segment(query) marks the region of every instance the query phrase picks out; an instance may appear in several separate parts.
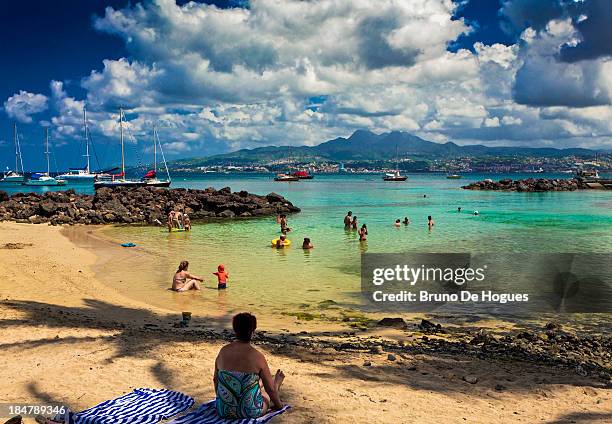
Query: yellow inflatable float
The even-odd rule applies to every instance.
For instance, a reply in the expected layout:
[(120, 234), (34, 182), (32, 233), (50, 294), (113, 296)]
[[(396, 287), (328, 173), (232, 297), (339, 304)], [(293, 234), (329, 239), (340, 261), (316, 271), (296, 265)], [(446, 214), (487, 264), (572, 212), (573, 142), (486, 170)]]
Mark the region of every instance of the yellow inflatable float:
[[(291, 245), (291, 241), (287, 239), (285, 239), (283, 243), (283, 245), (284, 247), (289, 246)], [(276, 239), (271, 240), (271, 244), (274, 248), (275, 247), (279, 238), (274, 238)]]

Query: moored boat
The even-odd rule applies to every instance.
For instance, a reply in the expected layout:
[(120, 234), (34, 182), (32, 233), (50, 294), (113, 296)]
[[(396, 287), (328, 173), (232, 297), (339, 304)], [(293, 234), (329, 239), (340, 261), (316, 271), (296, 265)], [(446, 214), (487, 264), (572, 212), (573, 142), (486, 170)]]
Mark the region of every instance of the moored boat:
[(121, 172), (118, 174), (110, 175), (110, 177), (96, 177), (94, 181), (94, 188), (96, 188), (110, 187), (108, 188), (125, 186), (130, 187), (138, 187), (145, 186), (146, 182), (143, 180), (130, 180), (125, 178), (125, 152), (123, 126), (123, 109), (120, 108), (119, 112), (120, 128), (121, 156)]
[[(0, 182), (5, 183), (15, 183), (20, 184), (24, 182), (25, 180), (23, 165), (23, 162), (21, 154), (19, 139), (18, 137), (16, 123), (14, 123), (13, 128), (14, 137), (15, 155), (15, 170), (11, 170), (5, 173), (0, 180)], [(21, 173), (19, 170), (21, 167)]]
[[(159, 139), (158, 134), (155, 127), (153, 127), (154, 160), (154, 169), (149, 171), (144, 175), (143, 180), (146, 186), (159, 187), (169, 187), (171, 184), (171, 180), (168, 167), (166, 162), (161, 143)], [(159, 179), (157, 175), (157, 146), (159, 145), (160, 152), (162, 157), (166, 173), (166, 179)]]
[(399, 164), (398, 149), (396, 145), (396, 169), (391, 173), (387, 173), (383, 176), (383, 180), (385, 181), (398, 182), (406, 181), (408, 177), (401, 175), (401, 174), (399, 170)]
[(451, 174), (446, 176), (447, 179), (461, 179), (462, 177), (461, 175), (457, 174)]
[(283, 182), (299, 181), (299, 177), (293, 176), (294, 175), (282, 174), (277, 174), (277, 175), (274, 179), (274, 181)]
[(305, 171), (296, 171), (291, 175), (296, 177), (299, 179), (312, 179), (314, 178), (313, 175), (312, 175)]
[(31, 177), (27, 179), (21, 184), (28, 186), (52, 186), (65, 185), (66, 181), (59, 178), (55, 178), (50, 175), (49, 142), (48, 132), (49, 128), (47, 126), (45, 129), (45, 152), (47, 163), (47, 173), (35, 173), (30, 176)]

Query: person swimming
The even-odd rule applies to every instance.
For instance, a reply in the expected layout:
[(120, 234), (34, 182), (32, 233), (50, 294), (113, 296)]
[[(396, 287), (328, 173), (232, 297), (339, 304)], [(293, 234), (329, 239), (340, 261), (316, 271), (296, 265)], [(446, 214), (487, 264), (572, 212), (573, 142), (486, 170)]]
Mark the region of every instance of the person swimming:
[(348, 211), (346, 216), (344, 218), (344, 224), (345, 228), (350, 228), (352, 224), (352, 211)]
[(405, 225), (409, 225), (410, 223), (410, 221), (408, 217), (405, 217), (403, 221), (404, 226)]
[(259, 418), (271, 410), (277, 410), (283, 407), (279, 392), (285, 377), (284, 373), (279, 369), (273, 377), (271, 373), (265, 356), (252, 345), (253, 336), (257, 327), (257, 321), (255, 316), (249, 313), (244, 312), (233, 316), (232, 325), (235, 334), (236, 340), (224, 346), (219, 352), (215, 361), (214, 380), (214, 387), (216, 395), (216, 410), (219, 417), (227, 419)]
[(198, 282), (203, 282), (203, 278), (196, 275), (191, 274), (188, 272), (189, 262), (187, 261), (182, 261), (179, 266), (173, 278), (172, 286), (172, 290), (180, 292), (191, 290), (201, 290), (200, 286)]
[(281, 249), (279, 248), (284, 248), (284, 247), (286, 244), (286, 235), (284, 234), (282, 234), (276, 241), (275, 247)]
[(398, 217), (398, 220), (397, 218), (394, 224), (396, 227), (400, 227), (401, 225), (401, 221)]
[(477, 210), (476, 209), (473, 213), (475, 216), (479, 215), (479, 211)]
[(229, 276), (229, 273), (225, 271), (225, 268), (223, 264), (219, 264), (218, 267), (217, 272), (212, 273), (217, 276), (218, 280), (218, 289), (226, 289)]
[(433, 220), (432, 216), (428, 216), (428, 226), (429, 230), (431, 230), (435, 224), (434, 220)]
[(367, 227), (365, 223), (364, 223), (358, 232), (359, 237), (359, 241), (366, 241), (366, 240), (368, 233)]
[(358, 227), (358, 221), (357, 216), (354, 216), (351, 222), (351, 228), (353, 229), (357, 229)]
[(292, 230), (289, 226), (288, 228), (287, 216), (284, 214), (280, 214), (277, 220), (277, 221), (280, 225), (280, 229), (282, 234), (286, 234), (288, 232)]
[(460, 206), (457, 208), (457, 212), (460, 213), (462, 209)]
[(311, 242), (310, 238), (306, 238), (308, 237), (304, 238), (302, 248), (305, 249), (311, 249), (314, 247), (312, 243)]

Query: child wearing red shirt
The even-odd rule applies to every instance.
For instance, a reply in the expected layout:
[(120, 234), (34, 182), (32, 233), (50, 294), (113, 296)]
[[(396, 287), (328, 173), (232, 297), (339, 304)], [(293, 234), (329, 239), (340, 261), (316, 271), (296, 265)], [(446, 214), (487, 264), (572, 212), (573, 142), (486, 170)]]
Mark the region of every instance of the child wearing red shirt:
[(218, 267), (218, 271), (213, 273), (215, 275), (218, 277), (218, 289), (226, 289), (226, 287), (227, 281), (229, 277), (229, 273), (225, 271), (224, 265), (220, 264)]

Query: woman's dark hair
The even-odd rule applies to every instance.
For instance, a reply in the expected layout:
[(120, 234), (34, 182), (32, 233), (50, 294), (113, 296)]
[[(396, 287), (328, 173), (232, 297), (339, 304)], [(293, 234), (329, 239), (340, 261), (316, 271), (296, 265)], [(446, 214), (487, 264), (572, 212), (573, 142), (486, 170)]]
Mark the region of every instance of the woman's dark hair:
[(187, 261), (182, 261), (181, 263), (180, 261), (179, 268), (178, 266), (177, 272), (179, 272), (183, 271), (187, 269), (189, 265), (189, 262)]
[(253, 336), (255, 330), (257, 326), (257, 321), (255, 316), (250, 313), (245, 312), (237, 314), (233, 317), (232, 324), (237, 340), (245, 342), (250, 342)]
[(306, 243), (310, 243), (310, 238), (305, 237), (303, 242)]
[(432, 216), (428, 216), (428, 220), (431, 220), (432, 218)]
[(367, 228), (366, 224), (365, 223), (362, 225), (362, 229)]

